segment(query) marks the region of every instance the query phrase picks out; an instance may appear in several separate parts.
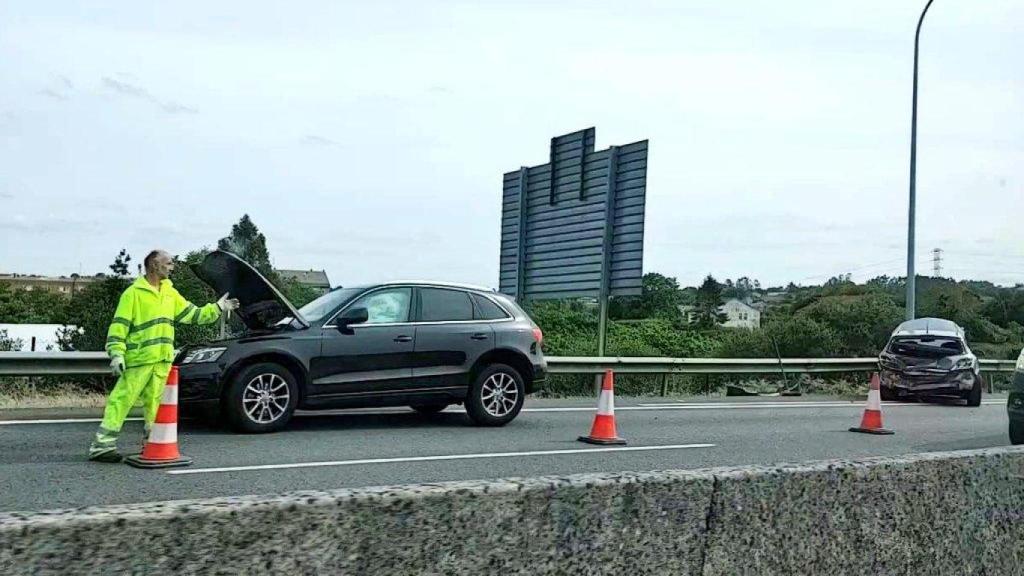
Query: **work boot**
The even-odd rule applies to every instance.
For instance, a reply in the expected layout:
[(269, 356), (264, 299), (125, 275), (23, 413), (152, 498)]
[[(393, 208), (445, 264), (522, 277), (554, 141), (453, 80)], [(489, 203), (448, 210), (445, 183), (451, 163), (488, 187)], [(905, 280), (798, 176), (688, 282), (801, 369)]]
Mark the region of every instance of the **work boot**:
[(123, 456), (114, 448), (106, 448), (108, 449), (94, 450), (90, 450), (89, 456), (89, 460), (92, 461), (104, 463), (119, 463), (123, 461)]

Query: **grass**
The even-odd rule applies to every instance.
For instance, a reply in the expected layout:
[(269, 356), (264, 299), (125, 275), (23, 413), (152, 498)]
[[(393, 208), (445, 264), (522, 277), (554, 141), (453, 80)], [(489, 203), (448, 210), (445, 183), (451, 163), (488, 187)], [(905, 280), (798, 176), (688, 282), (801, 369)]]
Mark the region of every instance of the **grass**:
[(99, 407), (105, 406), (106, 395), (86, 389), (74, 383), (62, 382), (42, 381), (36, 378), (1, 378), (0, 383), (0, 409)]

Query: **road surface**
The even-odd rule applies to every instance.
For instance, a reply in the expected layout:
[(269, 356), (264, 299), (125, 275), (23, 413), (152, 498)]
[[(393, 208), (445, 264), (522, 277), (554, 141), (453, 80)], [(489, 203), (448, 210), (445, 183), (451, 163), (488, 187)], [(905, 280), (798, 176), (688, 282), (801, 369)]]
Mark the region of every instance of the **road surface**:
[[(914, 403), (882, 405), (885, 425), (897, 432), (890, 437), (850, 433), (846, 429), (859, 423), (864, 403), (817, 397), (787, 398), (727, 398), (707, 399), (617, 398), (618, 433), (629, 441), (625, 447), (610, 449), (579, 443), (576, 438), (589, 432), (596, 404), (589, 400), (530, 400), (520, 417), (504, 428), (475, 428), (457, 406), (435, 416), (423, 416), (406, 409), (359, 410), (297, 416), (285, 432), (267, 435), (240, 435), (186, 421), (180, 425), (181, 450), (196, 461), (190, 468), (158, 471), (86, 462), (85, 453), (99, 419), (66, 413), (50, 413), (45, 419), (23, 411), (0, 412), (0, 511), (23, 511), (140, 502), (473, 479), (762, 464), (992, 447), (1008, 445), (1005, 397), (986, 397), (981, 408)], [(121, 439), (123, 451), (141, 440), (141, 421), (128, 422)]]

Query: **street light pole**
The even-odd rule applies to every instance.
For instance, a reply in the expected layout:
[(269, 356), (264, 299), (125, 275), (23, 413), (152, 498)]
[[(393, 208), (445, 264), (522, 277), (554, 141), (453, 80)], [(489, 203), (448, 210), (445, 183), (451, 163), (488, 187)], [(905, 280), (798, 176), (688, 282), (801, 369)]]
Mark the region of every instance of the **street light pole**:
[(924, 18), (933, 0), (929, 0), (920, 16), (915, 35), (913, 79), (911, 149), (910, 158), (909, 208), (908, 229), (907, 276), (906, 309), (906, 320), (913, 320), (916, 315), (916, 278), (914, 266), (915, 250), (915, 223), (916, 201), (916, 150), (917, 116), (918, 68), (919, 37)]

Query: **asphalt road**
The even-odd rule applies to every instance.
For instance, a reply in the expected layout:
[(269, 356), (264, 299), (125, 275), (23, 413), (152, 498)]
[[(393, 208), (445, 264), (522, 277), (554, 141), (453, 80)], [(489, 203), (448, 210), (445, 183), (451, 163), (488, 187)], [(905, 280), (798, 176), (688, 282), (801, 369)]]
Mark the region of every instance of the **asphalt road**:
[[(457, 408), (435, 416), (423, 416), (409, 410), (339, 411), (328, 414), (297, 416), (285, 432), (268, 435), (240, 435), (183, 421), (180, 431), (182, 452), (195, 459), (194, 466), (169, 471), (139, 470), (126, 466), (88, 463), (84, 455), (98, 420), (69, 413), (47, 414), (54, 421), (24, 420), (26, 413), (0, 412), (0, 511), (21, 511), (222, 496), (473, 479), (635, 470), (684, 469), (981, 448), (1008, 445), (1005, 398), (987, 396), (982, 407), (924, 404), (883, 404), (884, 424), (896, 432), (892, 437), (850, 433), (846, 429), (859, 423), (864, 403), (806, 397), (802, 398), (617, 399), (617, 429), (629, 444), (621, 449), (604, 449), (575, 441), (589, 430), (596, 403), (584, 400), (535, 400), (512, 424), (500, 429), (474, 428)], [(127, 423), (121, 442), (125, 452), (141, 439), (141, 421)]]

